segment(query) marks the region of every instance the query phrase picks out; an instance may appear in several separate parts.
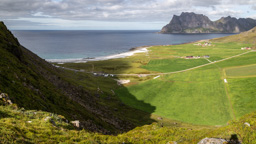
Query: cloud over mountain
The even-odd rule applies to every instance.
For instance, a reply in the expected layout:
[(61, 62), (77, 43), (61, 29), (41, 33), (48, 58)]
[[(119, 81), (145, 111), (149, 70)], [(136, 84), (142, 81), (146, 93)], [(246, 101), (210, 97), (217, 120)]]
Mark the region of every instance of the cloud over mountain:
[[(76, 0), (17, 0), (13, 1), (7, 0), (0, 0), (0, 14), (1, 20), (7, 20), (9, 25), (14, 25), (14, 23), (21, 22), (20, 19), (27, 19), (26, 22), (30, 23), (32, 22), (38, 25), (46, 23), (37, 22), (39, 17), (43, 22), (43, 18), (59, 19), (72, 21), (74, 20), (83, 22), (84, 21), (97, 21), (120, 22), (157, 22), (166, 23), (174, 14), (178, 15), (182, 12), (190, 12), (203, 13), (213, 19), (223, 16), (227, 16), (230, 15), (236, 17), (249, 17), (256, 14), (253, 0), (249, 0), (242, 3), (238, 0), (202, 0), (150, 0), (146, 1), (142, 0)], [(24, 20), (22, 24), (25, 24)]]

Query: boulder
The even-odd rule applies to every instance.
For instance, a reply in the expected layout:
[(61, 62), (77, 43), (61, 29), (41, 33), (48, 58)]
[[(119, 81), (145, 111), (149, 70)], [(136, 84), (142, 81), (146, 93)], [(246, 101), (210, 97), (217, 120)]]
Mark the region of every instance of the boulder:
[(198, 144), (224, 144), (228, 143), (226, 140), (217, 138), (205, 138), (201, 140)]

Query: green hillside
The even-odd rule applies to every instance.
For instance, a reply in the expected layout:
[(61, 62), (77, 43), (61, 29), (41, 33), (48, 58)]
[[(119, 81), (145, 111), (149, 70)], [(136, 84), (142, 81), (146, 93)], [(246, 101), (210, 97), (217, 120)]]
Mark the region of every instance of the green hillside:
[(254, 48), (256, 44), (256, 27), (254, 27), (254, 28), (248, 31), (244, 32), (241, 33), (236, 35), (225, 37), (212, 39), (211, 41), (216, 42), (226, 42), (224, 43), (231, 42), (236, 42), (249, 44), (253, 44)]
[[(110, 143), (108, 144), (117, 143), (162, 143), (164, 144), (177, 142), (183, 144), (193, 144), (197, 143), (204, 138), (207, 137), (221, 138), (234, 143), (238, 141), (248, 144), (255, 143), (256, 141), (256, 131), (255, 127), (256, 119), (256, 113), (253, 113), (243, 116), (240, 120), (230, 121), (228, 126), (222, 127), (206, 127), (190, 125), (185, 125), (180, 123), (176, 123), (171, 126), (162, 126), (156, 123), (136, 128), (126, 133), (117, 135), (118, 136), (105, 135), (89, 132), (85, 130), (78, 130), (64, 120), (61, 116), (47, 112), (42, 111), (28, 110), (21, 109), (11, 105), (2, 105), (0, 108), (0, 143), (51, 143), (90, 143), (94, 144), (103, 143)], [(2, 102), (1, 98), (0, 102)]]
[[(255, 74), (256, 54), (252, 40), (256, 38), (254, 30), (238, 35), (211, 40), (207, 40), (180, 45), (160, 46), (153, 46), (148, 48), (148, 52), (136, 54), (126, 58), (83, 63), (51, 64), (40, 58), (20, 45), (18, 41), (4, 25), (0, 22), (0, 94), (7, 93), (14, 104), (8, 104), (8, 99), (0, 97), (0, 143), (55, 143), (59, 142), (68, 143), (165, 143), (175, 141), (179, 143), (197, 143), (205, 137), (223, 138), (227, 140), (235, 140), (235, 138), (244, 143), (255, 143), (256, 106), (255, 89), (256, 76)], [(115, 77), (94, 76), (93, 73), (104, 73), (115, 74)], [(76, 128), (67, 121), (79, 120), (81, 128)], [(125, 84), (118, 84), (119, 80), (130, 80)], [(249, 50), (241, 50), (242, 46), (254, 48)], [(57, 68), (56, 65), (70, 69)]]
[[(96, 78), (89, 74), (81, 73), (60, 69), (58, 69), (20, 45), (18, 41), (5, 26), (3, 23), (0, 23), (0, 90), (9, 94), (11, 100), (19, 106), (28, 109), (41, 110), (59, 114), (64, 116), (69, 120), (79, 120), (82, 128), (92, 131), (104, 133), (117, 133), (129, 130), (139, 125), (153, 122), (149, 114), (121, 105), (119, 100), (112, 94), (111, 89), (117, 87), (116, 83), (113, 79), (100, 77)], [(140, 115), (132, 115), (134, 111)], [(137, 121), (137, 119), (142, 119), (145, 121)], [(99, 87), (101, 91), (97, 91)], [(122, 114), (121, 110), (126, 114)]]

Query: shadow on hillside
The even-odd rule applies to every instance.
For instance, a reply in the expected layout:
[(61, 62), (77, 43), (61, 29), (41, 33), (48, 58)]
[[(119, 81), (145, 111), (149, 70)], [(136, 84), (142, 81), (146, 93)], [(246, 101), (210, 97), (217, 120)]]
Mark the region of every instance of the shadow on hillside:
[(3, 118), (8, 118), (12, 117), (12, 116), (4, 112), (0, 111), (0, 119)]
[[(111, 108), (115, 107), (113, 113), (125, 123), (118, 129), (122, 132), (128, 132), (128, 131), (140, 126), (151, 124), (151, 123), (156, 122), (155, 120), (151, 118), (151, 114), (155, 111), (156, 107), (152, 105), (141, 100), (139, 100), (132, 94), (129, 91), (123, 84), (119, 84), (119, 86), (118, 87), (118, 82), (113, 79), (124, 80), (134, 79), (138, 79), (140, 78), (136, 76), (130, 77), (113, 77), (109, 76), (112, 80), (111, 85), (115, 85), (113, 98), (115, 100), (107, 100), (104, 102), (109, 103), (110, 107)], [(113, 61), (103, 61), (104, 65), (104, 67), (102, 67), (102, 64), (98, 64), (100, 62), (96, 62), (95, 67), (95, 73), (110, 74), (116, 73), (120, 74), (125, 73), (126, 69), (131, 68), (130, 63), (121, 59)], [(97, 68), (97, 64), (100, 68)], [(100, 76), (103, 77), (105, 76)]]
[(131, 94), (127, 88), (123, 86), (123, 87), (116, 91), (118, 91), (115, 97), (119, 99), (121, 103), (120, 108), (122, 111), (119, 112), (124, 114), (123, 115), (125, 119), (130, 121), (134, 124), (133, 127), (129, 128), (129, 130), (130, 130), (138, 126), (141, 126), (153, 123), (154, 122), (156, 121), (151, 118), (151, 114), (155, 111), (156, 107), (144, 102), (145, 101), (139, 100), (135, 97), (135, 96)]

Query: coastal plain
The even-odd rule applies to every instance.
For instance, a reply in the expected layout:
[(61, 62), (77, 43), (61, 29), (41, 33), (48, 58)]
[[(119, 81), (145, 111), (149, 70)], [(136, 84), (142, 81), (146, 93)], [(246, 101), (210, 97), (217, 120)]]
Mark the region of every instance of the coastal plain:
[[(122, 102), (131, 107), (162, 117), (173, 120), (177, 120), (182, 122), (200, 125), (226, 125), (229, 120), (237, 119), (243, 115), (251, 112), (256, 109), (255, 105), (246, 106), (245, 101), (249, 100), (252, 102), (254, 93), (249, 90), (256, 86), (252, 85), (244, 89), (249, 91), (246, 96), (240, 97), (243, 93), (238, 89), (233, 88), (245, 85), (249, 81), (253, 81), (256, 79), (238, 80), (235, 78), (229, 79), (230, 73), (226, 74), (225, 70), (231, 71), (230, 67), (234, 68), (254, 64), (256, 60), (256, 52), (249, 50), (241, 50), (242, 47), (252, 47), (251, 43), (240, 43), (232, 42), (222, 43), (211, 40), (206, 40), (180, 45), (158, 46), (151, 46), (146, 53), (139, 53), (132, 56), (120, 59), (113, 59), (105, 61), (99, 61), (83, 63), (67, 63), (61, 66), (79, 70), (83, 70), (89, 72), (98, 73), (115, 74), (116, 78), (120, 80), (130, 80), (130, 82), (125, 84), (120, 88), (114, 90)], [(141, 101), (155, 107), (154, 111), (147, 105), (140, 105), (139, 101)], [(240, 83), (233, 83), (236, 79)], [(187, 58), (192, 55), (194, 58)], [(253, 65), (248, 68), (255, 68)], [(228, 83), (223, 80), (226, 79)]]

